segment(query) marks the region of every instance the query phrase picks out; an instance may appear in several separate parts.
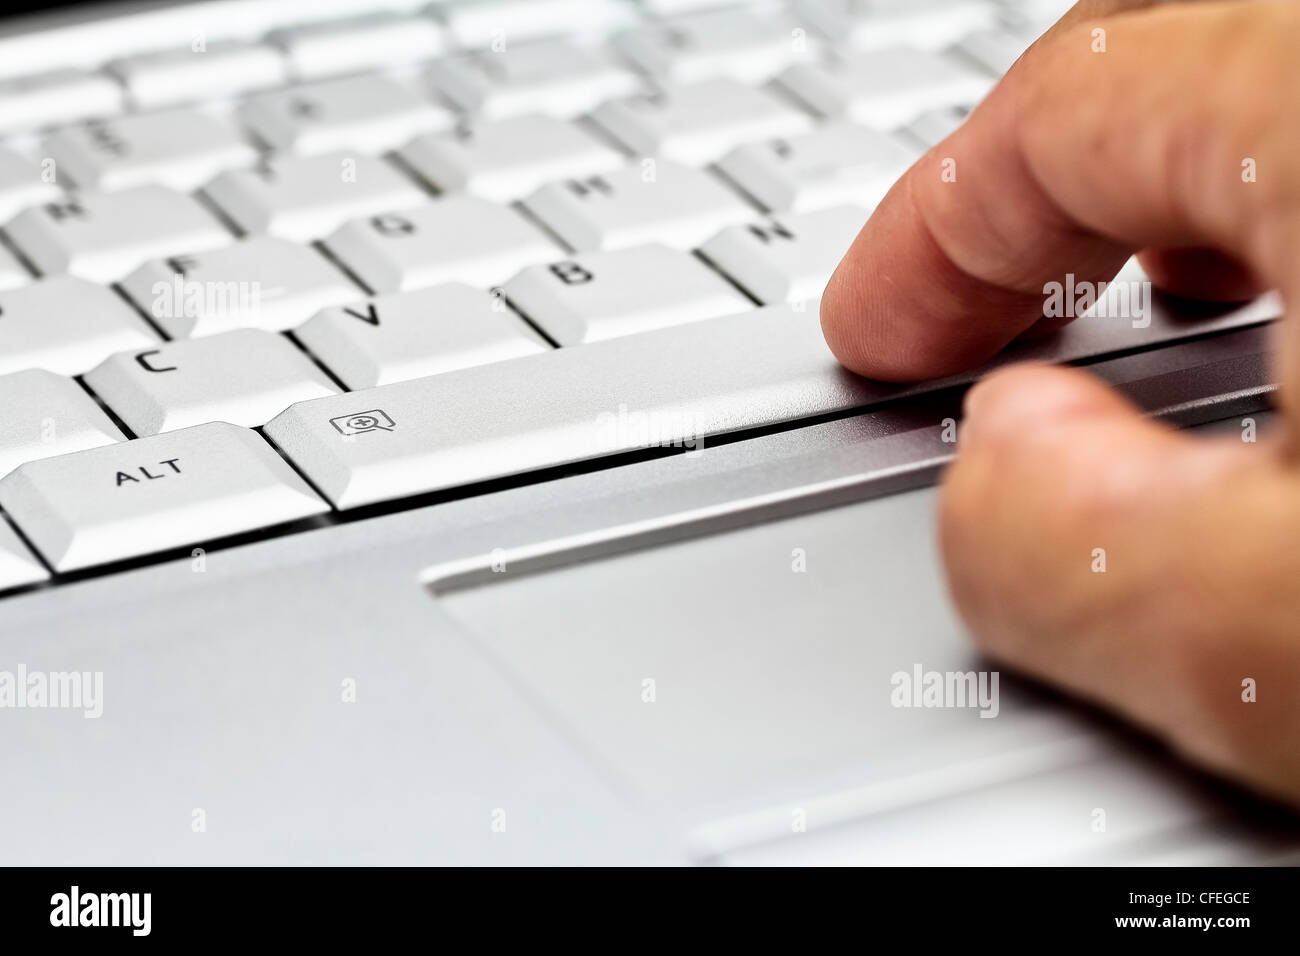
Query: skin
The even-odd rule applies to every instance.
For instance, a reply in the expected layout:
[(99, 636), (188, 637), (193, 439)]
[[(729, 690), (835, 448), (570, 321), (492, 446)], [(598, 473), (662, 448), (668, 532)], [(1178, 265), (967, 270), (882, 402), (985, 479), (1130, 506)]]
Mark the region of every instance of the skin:
[[(944, 375), (982, 362), (1018, 336), (1045, 331), (1043, 286), (1072, 272), (1080, 280), (1105, 281), (1138, 250), (1154, 283), (1178, 294), (1232, 301), (1275, 287), (1292, 310), (1300, 299), (1300, 76), (1300, 5), (1267, 2), (1146, 4), (1096, 0), (1080, 4), (1033, 46), (961, 128), (926, 154), (895, 186), (860, 233), (827, 287), (820, 310), (826, 339), (843, 365), (870, 378), (903, 381)], [(1274, 326), (1283, 425), (1257, 442), (1191, 437), (1151, 421), (1084, 371), (1039, 365), (1014, 366), (988, 377), (968, 393), (957, 460), (946, 476), (941, 495), (941, 540), (951, 594), (976, 643), (996, 660), (1114, 711), (1160, 737), (1195, 763), (1300, 807), (1300, 407), (1300, 329), (1289, 315)], [(940, 177), (943, 158), (956, 159), (957, 182)], [(1092, 570), (1096, 548), (1106, 549), (1106, 573)], [(1256, 702), (1242, 701), (1245, 678), (1256, 681)], [(1256, 182), (1242, 181), (1245, 158), (1256, 163)], [(1093, 52), (1096, 28), (1105, 29), (1106, 52)]]

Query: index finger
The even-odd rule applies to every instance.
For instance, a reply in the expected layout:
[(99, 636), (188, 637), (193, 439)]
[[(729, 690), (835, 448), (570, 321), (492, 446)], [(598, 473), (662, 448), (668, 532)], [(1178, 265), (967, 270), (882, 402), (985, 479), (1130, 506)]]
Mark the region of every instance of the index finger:
[[(959, 129), (924, 155), (893, 188), (864, 227), (833, 276), (822, 299), (822, 326), (832, 349), (845, 366), (875, 379), (906, 380), (948, 375), (985, 361), (1043, 316), (1043, 286), (1072, 272), (1077, 280), (1108, 280), (1132, 252), (1148, 247), (1213, 249), (1244, 261), (1261, 280), (1287, 293), (1296, 272), (1299, 134), (1290, 119), (1300, 101), (1300, 82), (1290, 64), (1300, 33), (1300, 12), (1287, 2), (1166, 5), (1095, 19), (1075, 15), (1037, 43)], [(1263, 172), (1254, 183), (1241, 176), (1246, 159)]]

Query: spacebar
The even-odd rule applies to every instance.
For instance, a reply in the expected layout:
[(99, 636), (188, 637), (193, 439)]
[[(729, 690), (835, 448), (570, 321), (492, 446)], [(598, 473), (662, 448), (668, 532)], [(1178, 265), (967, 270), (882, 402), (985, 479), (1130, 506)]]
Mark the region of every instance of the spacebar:
[[(774, 306), (726, 317), (549, 352), (296, 404), (265, 425), (265, 432), (337, 509), (352, 508), (645, 448), (677, 447), (705, 453), (709, 436), (846, 411), (960, 382), (958, 378), (902, 386), (865, 380), (839, 367), (823, 340), (816, 310)], [(1067, 334), (1055, 337), (1050, 359), (1065, 361), (1182, 338), (1200, 331), (1256, 322), (1265, 317), (1245, 311), (1203, 324), (1175, 323), (1138, 330), (1114, 323), (1114, 335), (1098, 335), (1083, 319)]]

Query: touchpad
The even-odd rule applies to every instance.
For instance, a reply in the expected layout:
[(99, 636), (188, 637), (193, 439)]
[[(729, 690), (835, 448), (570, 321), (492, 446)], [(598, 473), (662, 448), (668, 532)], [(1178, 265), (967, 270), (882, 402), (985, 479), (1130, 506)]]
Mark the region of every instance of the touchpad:
[(558, 719), (593, 759), (639, 800), (699, 819), (826, 792), (866, 787), (906, 778), (961, 781), (946, 770), (1049, 743), (1078, 730), (1067, 715), (1048, 712), (1036, 692), (997, 673), (974, 653), (946, 598), (936, 553), (933, 488), (534, 573), (505, 571), (476, 586), (442, 595), (444, 606), (488, 647), (551, 718)]

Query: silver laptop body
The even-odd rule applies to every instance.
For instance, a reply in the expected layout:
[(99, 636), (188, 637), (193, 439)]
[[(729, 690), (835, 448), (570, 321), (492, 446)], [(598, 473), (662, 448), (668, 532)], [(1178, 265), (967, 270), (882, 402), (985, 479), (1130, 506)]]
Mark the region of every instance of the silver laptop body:
[[(946, 595), (934, 540), (935, 483), (952, 454), (965, 378), (902, 388), (865, 382), (837, 368), (819, 336), (816, 295), (844, 246), (898, 170), (954, 125), (1054, 12), (1044, 3), (899, 4), (561, 0), (216, 3), (75, 5), (0, 27), (0, 513), (0, 862), (11, 864), (1138, 864), (1267, 862), (1295, 856), (1295, 820), (1181, 764), (1153, 742), (975, 655)], [(1159, 416), (1189, 428), (1268, 427), (1270, 299), (1219, 312), (1155, 297), (1141, 316), (1090, 314), (1060, 335), (1010, 354), (1082, 363)]]

